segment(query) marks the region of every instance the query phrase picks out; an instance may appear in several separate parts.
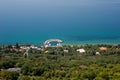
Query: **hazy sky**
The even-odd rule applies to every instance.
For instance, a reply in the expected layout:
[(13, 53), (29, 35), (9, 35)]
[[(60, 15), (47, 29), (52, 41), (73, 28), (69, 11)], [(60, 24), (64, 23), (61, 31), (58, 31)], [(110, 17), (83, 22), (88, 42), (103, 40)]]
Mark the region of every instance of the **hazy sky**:
[[(107, 20), (109, 20), (109, 25), (112, 21), (112, 23), (119, 25), (118, 24), (120, 20), (119, 13), (120, 15), (120, 1), (118, 0), (1, 0), (0, 3), (0, 23), (1, 21), (0, 27), (6, 28), (10, 27), (17, 27), (18, 30), (18, 27), (33, 27), (33, 25), (35, 25), (34, 27), (39, 25), (40, 26), (48, 27), (48, 25), (47, 24), (51, 25), (49, 27), (52, 27), (52, 25), (59, 28), (60, 27), (59, 25), (63, 26), (66, 25), (66, 27), (70, 27), (67, 25), (74, 25), (77, 27), (77, 24), (79, 27), (80, 27), (78, 23), (83, 24), (91, 24), (97, 22), (106, 23), (107, 25)], [(21, 26), (17, 25), (19, 24), (24, 24)], [(106, 22), (102, 22), (103, 20), (105, 21), (106, 19)], [(57, 25), (58, 23), (58, 27)], [(55, 23), (57, 24), (54, 24)]]

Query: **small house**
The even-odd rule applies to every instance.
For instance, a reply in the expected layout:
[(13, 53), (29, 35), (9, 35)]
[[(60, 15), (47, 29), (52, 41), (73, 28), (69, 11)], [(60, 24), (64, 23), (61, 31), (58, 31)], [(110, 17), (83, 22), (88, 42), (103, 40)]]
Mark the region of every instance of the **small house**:
[(87, 52), (83, 49), (77, 49), (76, 51), (82, 53), (84, 53)]
[(98, 48), (102, 51), (106, 51), (107, 49), (107, 47), (100, 47)]
[(96, 52), (96, 55), (100, 55), (100, 53), (98, 52)]
[(68, 53), (70, 51), (68, 50), (64, 50), (65, 53)]

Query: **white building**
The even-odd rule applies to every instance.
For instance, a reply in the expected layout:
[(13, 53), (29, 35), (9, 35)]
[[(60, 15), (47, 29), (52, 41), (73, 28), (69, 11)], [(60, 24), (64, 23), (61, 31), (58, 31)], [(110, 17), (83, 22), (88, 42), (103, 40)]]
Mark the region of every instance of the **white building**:
[(100, 55), (100, 52), (96, 52), (96, 55)]
[(76, 51), (80, 52), (81, 53), (87, 52), (83, 49), (77, 49)]
[(23, 49), (27, 50), (25, 49), (30, 49), (30, 47), (22, 46), (19, 48)]
[(41, 48), (36, 47), (33, 45), (31, 45), (30, 48), (38, 50), (41, 50)]
[(68, 53), (70, 51), (68, 50), (64, 50), (65, 53)]
[(19, 48), (26, 50), (31, 48), (32, 49), (41, 50), (41, 48), (39, 48), (33, 45), (29, 46), (31, 47), (23, 46), (22, 46)]

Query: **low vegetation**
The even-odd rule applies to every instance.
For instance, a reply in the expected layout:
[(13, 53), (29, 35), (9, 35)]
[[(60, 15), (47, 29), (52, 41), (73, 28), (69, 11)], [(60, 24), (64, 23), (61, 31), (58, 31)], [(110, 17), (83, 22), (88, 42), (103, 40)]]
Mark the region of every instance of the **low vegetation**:
[[(44, 48), (40, 50), (37, 50), (31, 49), (30, 48), (28, 57), (23, 56), (25, 50), (21, 51), (19, 51), (20, 47), (19, 46), (21, 45), (16, 44), (17, 47), (14, 50), (11, 46), (13, 45), (1, 45), (0, 48), (0, 79), (5, 80), (120, 80), (120, 45), (87, 45), (75, 46), (65, 45), (62, 47), (56, 47)], [(21, 68), (21, 72), (20, 73), (13, 71), (8, 71), (9, 68)], [(86, 50), (86, 52), (82, 53), (77, 52), (76, 50), (82, 48)], [(103, 47), (101, 46), (107, 47), (107, 50), (100, 50), (99, 47)], [(100, 55), (96, 55), (95, 53), (99, 51)], [(68, 52), (64, 52), (64, 50), (68, 50)]]

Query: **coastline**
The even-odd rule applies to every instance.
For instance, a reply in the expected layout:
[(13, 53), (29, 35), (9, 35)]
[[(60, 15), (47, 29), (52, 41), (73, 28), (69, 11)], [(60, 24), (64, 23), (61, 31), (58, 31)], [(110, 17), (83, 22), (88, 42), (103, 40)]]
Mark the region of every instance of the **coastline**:
[(120, 44), (120, 39), (115, 40), (111, 39), (101, 40), (103, 39), (99, 40), (95, 40), (83, 41), (64, 41), (66, 42), (62, 44), (69, 45), (83, 45), (88, 44), (93, 45), (102, 44), (106, 44), (110, 45), (115, 44)]
[[(86, 41), (82, 41), (68, 40), (70, 41), (62, 39), (63, 41), (63, 43), (61, 44), (66, 45), (87, 45), (85, 44), (92, 45), (102, 44), (113, 45), (120, 44), (120, 39), (114, 40), (115, 39), (111, 39), (101, 40), (103, 39), (99, 40), (92, 40)], [(15, 42), (0, 42), (0, 45), (6, 45), (19, 43), (20, 44), (28, 44), (39, 45), (43, 45), (44, 41), (42, 42), (36, 42), (32, 41), (28, 42), (21, 42), (17, 41)]]

